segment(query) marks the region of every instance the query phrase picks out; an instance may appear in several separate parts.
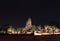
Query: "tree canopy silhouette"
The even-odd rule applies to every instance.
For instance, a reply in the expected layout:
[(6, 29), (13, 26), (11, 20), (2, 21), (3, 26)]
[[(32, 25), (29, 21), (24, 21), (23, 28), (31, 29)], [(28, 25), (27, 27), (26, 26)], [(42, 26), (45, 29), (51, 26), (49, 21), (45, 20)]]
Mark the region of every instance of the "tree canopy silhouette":
[(46, 24), (48, 25), (55, 26), (59, 28), (60, 28), (60, 23), (56, 21), (51, 21)]
[(9, 28), (10, 24), (5, 24), (1, 26), (0, 29), (3, 30), (7, 30)]

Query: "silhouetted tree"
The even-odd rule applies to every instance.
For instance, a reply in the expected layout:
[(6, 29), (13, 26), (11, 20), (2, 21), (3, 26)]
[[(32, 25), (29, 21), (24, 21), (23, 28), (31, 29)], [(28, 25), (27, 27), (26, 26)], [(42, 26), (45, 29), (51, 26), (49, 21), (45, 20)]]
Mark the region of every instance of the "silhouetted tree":
[(7, 34), (7, 29), (8, 29), (10, 25), (8, 24), (4, 24), (6, 25), (2, 25), (0, 28), (0, 31), (5, 31)]
[(60, 23), (56, 21), (49, 21), (51, 22), (47, 23), (48, 25), (55, 26), (59, 28), (60, 28)]

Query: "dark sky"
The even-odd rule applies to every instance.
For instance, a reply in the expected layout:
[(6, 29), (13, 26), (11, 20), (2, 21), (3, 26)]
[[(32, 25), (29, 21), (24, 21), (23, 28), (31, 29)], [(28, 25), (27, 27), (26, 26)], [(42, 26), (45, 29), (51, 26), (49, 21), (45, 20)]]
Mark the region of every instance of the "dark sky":
[(0, 25), (8, 23), (8, 24), (12, 24), (14, 26), (24, 26), (26, 21), (29, 17), (31, 17), (33, 24), (37, 25), (41, 24), (41, 25), (45, 24), (50, 21), (54, 20), (60, 22), (60, 5), (59, 1), (55, 0), (56, 1), (53, 1), (49, 0), (51, 1), (46, 0), (32, 1), (25, 1), (27, 0), (23, 1), (19, 1), (15, 0), (17, 1), (10, 1), (6, 2), (8, 1), (4, 2), (6, 1), (2, 2), (1, 2), (0, 15)]

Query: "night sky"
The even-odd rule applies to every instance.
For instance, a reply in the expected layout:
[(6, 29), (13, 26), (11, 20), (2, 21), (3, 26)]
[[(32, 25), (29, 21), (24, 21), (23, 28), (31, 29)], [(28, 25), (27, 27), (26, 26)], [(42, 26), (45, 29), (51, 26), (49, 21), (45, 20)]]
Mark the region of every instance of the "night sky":
[(56, 1), (53, 1), (49, 0), (51, 1), (46, 0), (32, 1), (28, 1), (24, 0), (26, 1), (10, 1), (6, 2), (8, 1), (5, 2), (4, 0), (3, 4), (2, 2), (0, 6), (1, 6), (0, 11), (0, 25), (4, 24), (8, 24), (6, 23), (11, 24), (14, 26), (24, 26), (28, 18), (31, 17), (32, 21), (32, 24), (38, 25), (41, 24), (42, 25), (47, 23), (48, 22), (53, 20), (56, 21), (60, 22), (60, 5), (59, 1), (55, 0)]

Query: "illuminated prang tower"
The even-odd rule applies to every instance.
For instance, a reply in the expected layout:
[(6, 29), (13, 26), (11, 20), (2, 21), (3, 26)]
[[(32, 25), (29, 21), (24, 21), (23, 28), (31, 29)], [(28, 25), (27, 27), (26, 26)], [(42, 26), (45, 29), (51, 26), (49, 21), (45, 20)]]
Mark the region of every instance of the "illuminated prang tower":
[(32, 25), (31, 18), (28, 18), (28, 19), (25, 26), (25, 30), (29, 30), (30, 29)]

